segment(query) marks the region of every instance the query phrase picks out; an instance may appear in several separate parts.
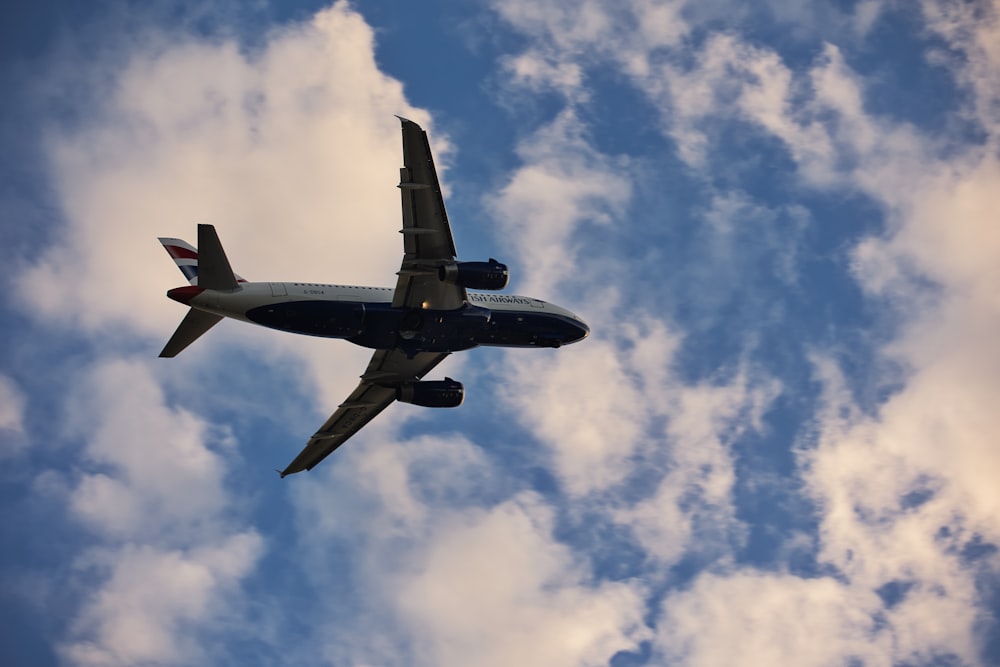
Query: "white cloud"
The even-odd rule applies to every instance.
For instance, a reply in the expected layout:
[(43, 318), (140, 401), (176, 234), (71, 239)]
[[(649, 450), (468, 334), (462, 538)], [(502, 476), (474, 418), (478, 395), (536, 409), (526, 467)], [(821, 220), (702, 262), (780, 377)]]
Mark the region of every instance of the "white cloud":
[[(676, 377), (674, 365), (681, 338), (661, 321), (649, 317), (623, 322), (617, 335), (605, 333), (580, 346), (548, 355), (511, 352), (507, 366), (508, 387), (505, 398), (513, 413), (544, 446), (563, 491), (577, 502), (589, 498), (615, 521), (629, 527), (660, 573), (691, 552), (710, 558), (729, 551), (741, 532), (732, 497), (735, 473), (730, 445), (748, 430), (762, 430), (761, 418), (781, 389), (777, 381), (740, 370), (723, 380), (686, 383)], [(640, 469), (646, 477), (656, 470), (655, 485), (626, 504), (620, 490)]]
[(200, 642), (213, 628), (212, 619), (233, 613), (227, 606), (240, 581), (254, 566), (261, 552), (261, 540), (255, 533), (243, 533), (189, 550), (167, 549), (128, 544), (116, 551), (93, 551), (78, 563), (81, 576), (91, 576), (94, 570), (107, 577), (100, 589), (85, 603), (73, 626), (71, 639), (60, 647), (63, 658), (75, 665), (101, 667), (142, 664), (175, 665), (204, 663), (206, 651)]
[[(856, 274), (862, 286), (903, 315), (898, 337), (882, 351), (886, 359), (904, 369), (901, 386), (875, 410), (862, 410), (840, 386), (836, 373), (826, 372), (824, 383), (831, 388), (815, 447), (802, 451), (808, 485), (823, 509), (820, 557), (843, 573), (854, 586), (870, 590), (901, 581), (907, 588), (902, 600), (885, 612), (898, 660), (928, 659), (938, 654), (954, 654), (968, 664), (979, 664), (979, 641), (974, 630), (988, 615), (977, 581), (995, 571), (1000, 561), (989, 547), (972, 559), (970, 546), (1000, 544), (995, 518), (1000, 504), (995, 482), (1000, 469), (994, 434), (999, 429), (994, 408), (1000, 398), (1000, 358), (993, 340), (1000, 323), (1000, 305), (995, 296), (1000, 248), (994, 217), (1000, 202), (994, 186), (1000, 172), (995, 155), (976, 146), (939, 156), (935, 141), (870, 119), (845, 91), (844, 63), (833, 57), (816, 78), (822, 95), (839, 100), (845, 137), (859, 156), (852, 184), (886, 207), (891, 225), (886, 232), (866, 238), (855, 250)], [(931, 24), (973, 55), (952, 73), (975, 91), (974, 107), (988, 134), (986, 145), (995, 145), (1000, 125), (985, 112), (982, 102), (995, 94), (986, 71), (991, 58), (978, 41), (996, 27), (995, 20), (961, 34), (942, 28), (936, 9), (930, 12)], [(875, 127), (877, 138), (867, 142), (861, 129), (866, 125)]]
[(950, 47), (961, 54), (962, 58), (954, 58), (939, 52), (931, 54), (950, 69), (959, 80), (973, 92), (974, 117), (991, 132), (994, 145), (996, 141), (995, 130), (1000, 118), (1000, 86), (996, 74), (1000, 66), (1000, 6), (995, 0), (967, 5), (941, 0), (925, 0), (920, 3), (928, 28), (944, 38)]
[(27, 399), (16, 383), (8, 376), (0, 374), (0, 459), (13, 455), (23, 449), (26, 443), (24, 436), (24, 415)]
[(5, 375), (0, 375), (0, 429), (18, 431), (23, 431), (23, 415), (26, 401), (24, 396), (14, 381)]
[[(977, 645), (973, 628), (985, 617), (975, 580), (997, 564), (995, 555), (978, 562), (965, 562), (964, 550), (978, 539), (996, 543), (998, 536), (994, 521), (998, 497), (990, 481), (1000, 467), (990, 447), (983, 402), (995, 397), (995, 387), (976, 397), (981, 384), (967, 393), (957, 384), (943, 381), (936, 371), (921, 371), (872, 418), (857, 410), (830, 363), (824, 362), (829, 405), (817, 446), (802, 452), (808, 486), (822, 510), (820, 529), (820, 561), (835, 566), (853, 589), (870, 592), (895, 583), (907, 586), (903, 599), (883, 611), (898, 661), (951, 652), (976, 665)], [(975, 402), (953, 416), (955, 406), (970, 398)]]
[[(979, 664), (977, 628), (987, 617), (977, 580), (997, 572), (998, 509), (995, 405), (1000, 397), (1000, 362), (994, 342), (1000, 319), (996, 289), (1000, 242), (995, 232), (998, 127), (998, 13), (995, 4), (966, 5), (928, 1), (923, 6), (928, 25), (963, 57), (935, 56), (973, 96), (955, 115), (973, 117), (986, 137), (977, 146), (955, 147), (962, 137), (923, 137), (918, 127), (870, 113), (865, 104), (867, 82), (849, 67), (837, 46), (828, 43), (811, 68), (794, 69), (774, 50), (730, 33), (710, 35), (692, 57), (629, 59), (646, 65), (622, 68), (662, 115), (666, 133), (677, 142), (679, 156), (696, 169), (710, 167), (717, 150), (713, 133), (723, 123), (745, 123), (782, 143), (809, 189), (865, 194), (886, 213), (887, 230), (857, 244), (855, 274), (867, 292), (901, 316), (898, 335), (869, 376), (873, 383), (897, 387), (881, 405), (860, 404), (823, 361), (828, 409), (817, 416), (820, 435), (801, 451), (804, 482), (819, 511), (818, 564), (836, 569), (838, 579), (806, 579), (791, 575), (724, 573), (700, 576), (689, 591), (669, 596), (658, 624), (658, 644), (667, 657), (689, 664), (839, 664), (854, 659), (873, 664), (924, 661), (951, 654), (964, 663)], [(619, 363), (602, 363), (589, 382), (576, 367), (567, 383), (552, 368), (536, 366), (521, 405), (532, 426), (556, 452), (556, 466), (571, 489), (599, 488), (622, 476), (634, 447), (633, 438), (651, 422), (634, 404), (635, 384)], [(590, 465), (560, 466), (562, 458), (575, 462), (567, 438), (561, 446), (544, 433), (544, 407), (532, 408), (531, 384), (559, 383), (549, 394), (586, 407), (572, 428), (584, 431), (589, 420), (614, 430), (619, 411), (626, 422), (615, 448), (582, 448)], [(679, 558), (691, 530), (679, 508), (680, 480), (664, 481), (654, 496), (622, 513), (646, 548), (669, 564)], [(604, 53), (606, 33), (569, 30), (573, 43), (551, 37), (552, 61), (587, 65), (586, 47)], [(597, 411), (593, 394), (580, 399), (574, 387), (602, 388), (602, 382), (628, 406), (626, 410)], [(866, 33), (883, 8), (866, 2), (851, 19), (858, 34)], [(546, 34), (537, 24), (546, 17), (509, 14), (512, 24), (531, 36)], [(721, 465), (706, 489), (726, 490), (732, 483), (732, 465)], [(709, 436), (718, 432), (704, 410), (692, 409), (690, 423)], [(885, 603), (875, 592), (897, 585), (900, 599)], [(548, 30), (555, 31), (565, 20), (548, 16)], [(783, 18), (799, 24), (806, 20), (787, 13)], [(802, 642), (801, 637), (820, 637), (822, 643)], [(684, 423), (675, 412), (668, 424)]]
[(688, 33), (689, 25), (682, 15), (685, 2), (672, 0), (634, 0), (612, 4), (591, 0), (570, 5), (549, 0), (534, 2), (519, 0), (496, 0), (492, 6), (502, 20), (516, 30), (532, 39), (532, 45), (525, 53), (504, 58), (503, 63), (515, 86), (520, 85), (533, 92), (548, 89), (560, 92), (569, 103), (578, 104), (589, 102), (590, 93), (585, 80), (586, 69), (609, 60), (628, 73), (644, 76), (649, 73), (652, 61), (666, 48), (678, 46)]
[[(620, 483), (630, 470), (629, 461), (648, 424), (649, 416), (645, 411), (639, 388), (630, 383), (613, 346), (605, 341), (594, 340), (585, 350), (562, 353), (558, 358), (547, 354), (545, 360), (517, 358), (509, 368), (514, 373), (508, 398), (513, 408), (532, 429), (533, 433), (552, 448), (554, 466), (569, 493), (578, 495)], [(600, 391), (590, 383), (597, 377), (609, 390)]]
[(631, 358), (619, 350), (621, 339), (591, 338), (583, 345), (552, 353), (531, 350), (511, 352), (504, 368), (507, 379), (503, 396), (511, 411), (546, 448), (552, 458), (552, 464), (566, 492), (573, 496), (584, 496), (592, 492), (606, 490), (624, 481), (634, 465), (633, 456), (648, 438), (652, 419), (662, 411), (658, 407), (660, 386), (648, 386), (647, 379), (662, 379), (679, 339), (658, 322), (650, 321), (644, 331), (629, 326), (623, 338), (634, 340), (635, 356)]
[(305, 22), (272, 34), (257, 52), (246, 54), (233, 42), (149, 34), (150, 49), (132, 52), (97, 114), (77, 128), (48, 137), (57, 191), (67, 223), (57, 242), (20, 279), (33, 296), (26, 308), (50, 320), (78, 325), (85, 331), (110, 331), (120, 325), (149, 336), (166, 337), (179, 318), (178, 310), (162, 294), (181, 279), (155, 238), (163, 235), (193, 238), (196, 223), (215, 223), (235, 269), (249, 279), (386, 284), (399, 262), (397, 170), (401, 160), (398, 122), (391, 114), (407, 114), (426, 124), (427, 116), (407, 105), (400, 83), (381, 74), (374, 60), (372, 29), (343, 2)]
[(765, 378), (755, 378), (755, 387), (745, 372), (741, 372), (724, 385), (706, 383), (687, 385), (675, 382), (661, 388), (655, 400), (665, 401), (667, 422), (663, 443), (671, 448), (666, 469), (655, 493), (632, 507), (616, 513), (616, 518), (632, 527), (641, 545), (664, 566), (672, 565), (688, 551), (713, 556), (730, 548), (729, 540), (740, 539), (741, 527), (735, 516), (733, 490), (736, 480), (735, 462), (729, 446), (748, 430), (761, 430), (761, 418), (779, 392), (779, 383)]
[[(713, 150), (713, 121), (725, 117), (744, 117), (782, 139), (813, 184), (836, 185), (835, 145), (824, 123), (824, 104), (799, 105), (813, 96), (807, 81), (797, 80), (776, 51), (741, 38), (740, 31), (757, 22), (785, 24), (800, 36), (814, 42), (819, 37), (853, 39), (867, 31), (883, 9), (880, 4), (863, 3), (852, 12), (824, 2), (792, 7), (785, 3), (767, 2), (754, 7), (736, 6), (729, 2), (698, 2), (638, 0), (608, 6), (590, 2), (570, 7), (556, 3), (509, 1), (494, 3), (495, 12), (512, 28), (532, 39), (531, 46), (520, 54), (503, 59), (512, 81), (535, 93), (547, 87), (561, 93), (571, 106), (587, 105), (592, 95), (587, 83), (588, 74), (610, 64), (625, 74), (661, 114), (664, 133), (676, 142), (679, 157), (694, 168), (706, 168), (708, 152)], [(693, 53), (689, 47), (701, 38), (691, 34), (708, 25), (708, 36)], [(826, 53), (838, 53), (835, 46), (827, 44)], [(731, 25), (733, 30), (716, 30), (719, 25)], [(871, 132), (873, 128), (852, 128)]]
[[(521, 491), (494, 466), (481, 449), (460, 438), (399, 440), (385, 424), (374, 424), (318, 480), (294, 489), (306, 575), (316, 586), (343, 591), (315, 613), (330, 621), (315, 628), (317, 645), (327, 660), (354, 664), (481, 665), (507, 664), (546, 665), (604, 664), (618, 650), (632, 650), (650, 634), (643, 623), (643, 590), (637, 582), (600, 582), (585, 561), (554, 537), (555, 511), (534, 493)], [(352, 545), (347, 563), (331, 570), (330, 551), (345, 542)]]
[(534, 51), (528, 51), (505, 60), (503, 65), (511, 79), (511, 83), (518, 87), (538, 92), (553, 88), (569, 99), (580, 95), (583, 82), (582, 68), (574, 63), (554, 62), (544, 54)]
[[(974, 150), (951, 161), (929, 161), (919, 175), (920, 189), (907, 188), (885, 192), (884, 198), (898, 203), (896, 226), (888, 236), (867, 238), (860, 246), (856, 257), (859, 279), (875, 293), (894, 294), (907, 289), (906, 282), (919, 272), (947, 290), (950, 298), (973, 301), (970, 305), (981, 308), (980, 316), (990, 317), (997, 307), (991, 288), (1000, 274), (995, 260), (1000, 249), (1000, 234), (993, 220), (997, 198), (994, 186), (1000, 176), (1000, 161), (988, 151)], [(886, 273), (898, 279), (884, 279)]]
[[(991, 186), (998, 174), (996, 159), (976, 149), (950, 158), (937, 158), (934, 143), (917, 135), (914, 128), (870, 115), (864, 108), (861, 81), (845, 64), (837, 49), (829, 45), (811, 72), (811, 96), (798, 110), (788, 103), (794, 89), (785, 66), (763, 51), (745, 61), (764, 88), (739, 83), (741, 111), (784, 142), (808, 184), (823, 188), (832, 185), (865, 193), (886, 208), (891, 225), (887, 234), (863, 240), (855, 254), (857, 274), (863, 285), (906, 317), (899, 338), (885, 350), (886, 358), (905, 368), (902, 387), (871, 415), (871, 406), (858, 406), (848, 391), (834, 390), (817, 446), (802, 453), (808, 488), (821, 507), (820, 562), (837, 567), (853, 591), (870, 592), (899, 581), (907, 586), (903, 600), (882, 610), (892, 642), (891, 660), (907, 661), (951, 653), (974, 665), (978, 659), (974, 627), (985, 617), (974, 581), (997, 564), (988, 552), (983, 562), (965, 563), (962, 553), (977, 540), (996, 544), (999, 538), (994, 521), (999, 501), (993, 482), (1000, 467), (991, 436), (997, 429), (992, 409), (999, 397), (998, 360), (990, 334), (1000, 322), (993, 286), (997, 283), (996, 260), (1000, 253), (990, 212), (1000, 205)], [(807, 138), (814, 118), (827, 113), (818, 135), (831, 150), (816, 151)], [(808, 664), (808, 654), (792, 661)]]
[(658, 620), (657, 650), (668, 663), (697, 667), (732, 664), (762, 667), (769, 665), (801, 665), (805, 667), (823, 667), (856, 663), (865, 665), (887, 667), (893, 664), (889, 637), (879, 631), (875, 616), (881, 602), (873, 592), (855, 591), (831, 578), (804, 579), (793, 575), (764, 573), (747, 570), (719, 575), (708, 573), (699, 575), (689, 589), (669, 595), (663, 604), (663, 614)]
[(893, 174), (884, 169), (883, 152), (895, 155), (913, 150), (911, 133), (905, 126), (894, 127), (862, 114), (862, 85), (844, 65), (838, 48), (828, 43), (809, 74), (792, 70), (774, 49), (749, 43), (736, 34), (713, 34), (696, 53), (693, 64), (679, 66), (669, 61), (634, 82), (662, 113), (666, 133), (676, 142), (680, 158), (696, 169), (715, 169), (718, 165), (707, 162), (720, 148), (714, 135), (721, 120), (744, 121), (781, 141), (798, 167), (798, 173), (812, 188), (838, 188), (846, 185), (845, 174), (859, 168), (860, 155), (865, 155), (866, 178), (891, 178)]
[[(587, 287), (587, 302), (578, 308), (585, 319), (606, 324), (582, 345), (553, 353), (517, 351), (507, 356), (505, 402), (543, 446), (564, 492), (575, 500), (601, 497), (614, 520), (630, 527), (640, 545), (662, 566), (672, 565), (697, 544), (707, 554), (717, 555), (739, 531), (731, 500), (735, 475), (728, 445), (747, 429), (760, 428), (760, 418), (779, 390), (777, 383), (741, 372), (725, 381), (686, 384), (673, 378), (673, 359), (683, 336), (660, 319), (621, 312), (614, 279), (631, 271), (624, 261), (610, 259), (599, 241), (579, 232), (585, 224), (603, 220), (622, 221), (631, 198), (628, 160), (612, 159), (591, 147), (571, 103), (552, 123), (523, 142), (518, 152), (523, 161), (494, 203), (498, 216), (516, 242), (524, 264), (532, 269), (531, 290)], [(719, 270), (730, 276), (735, 247), (746, 238), (767, 238), (771, 220), (755, 224), (773, 214), (736, 195), (718, 198), (709, 219), (716, 226), (713, 238)], [(629, 506), (611, 499), (639, 466), (660, 468), (660, 479), (649, 493)], [(789, 254), (778, 269), (784, 281), (795, 282), (794, 269)], [(739, 242), (732, 228), (741, 224)]]
[(212, 438), (209, 424), (185, 410), (169, 408), (148, 364), (117, 360), (98, 364), (80, 384), (64, 427), (66, 434), (76, 434), (86, 442), (82, 458), (85, 468), (94, 471), (82, 473), (70, 501), (71, 510), (95, 529), (110, 536), (156, 541), (168, 534), (182, 540), (218, 530), (218, 512), (226, 508), (227, 500), (222, 480), (228, 463), (218, 450), (223, 449), (227, 458), (237, 454), (222, 433)]
[(552, 292), (563, 281), (578, 276), (577, 268), (584, 259), (579, 254), (579, 244), (574, 241), (576, 229), (586, 224), (604, 224), (619, 217), (631, 194), (629, 182), (621, 173), (628, 169), (625, 161), (608, 157), (593, 149), (584, 138), (584, 126), (572, 111), (566, 110), (551, 123), (520, 143), (517, 153), (524, 163), (491, 201), (490, 206), (520, 255), (527, 277), (518, 287), (530, 294)]
[(546, 34), (562, 46), (569, 49), (578, 48), (578, 45), (588, 46), (606, 34), (611, 27), (613, 18), (609, 14), (606, 7), (597, 2), (588, 1), (572, 8), (555, 2), (501, 2), (496, 4), (495, 8), (502, 18), (523, 32), (537, 34)]
[(449, 666), (470, 665), (492, 666), (509, 665), (568, 666), (584, 664), (605, 664), (617, 651), (637, 649), (638, 642), (650, 634), (642, 622), (643, 592), (633, 583), (592, 583), (587, 569), (577, 562), (569, 548), (552, 540), (552, 511), (529, 494), (521, 495), (488, 510), (473, 511), (450, 517), (437, 527), (435, 536), (411, 573), (399, 578), (399, 605), (417, 636), (416, 647), (426, 664)]
[[(198, 661), (203, 649), (202, 638), (217, 627), (213, 619), (222, 613), (239, 613), (239, 582), (253, 570), (264, 544), (254, 529), (240, 530), (223, 481), (228, 461), (237, 453), (223, 431), (215, 435), (207, 423), (184, 410), (169, 407), (147, 364), (116, 359), (99, 363), (77, 384), (64, 431), (77, 434), (84, 443), (81, 468), (67, 491), (69, 510), (104, 540), (104, 545), (85, 549), (76, 561), (72, 577), (73, 585), (87, 591), (83, 604), (75, 613), (69, 637), (60, 648), (71, 663), (85, 665), (186, 664)], [(50, 494), (52, 483), (48, 473), (42, 473), (36, 492)]]
[(857, 250), (858, 276), (866, 288), (900, 308), (908, 319), (899, 337), (885, 350), (886, 356), (905, 369), (905, 384), (871, 415), (854, 408), (851, 396), (837, 389), (838, 376), (827, 373), (826, 385), (832, 388), (817, 447), (803, 451), (810, 488), (824, 508), (821, 555), (858, 585), (872, 589), (900, 580), (911, 587), (901, 603), (887, 613), (901, 657), (923, 657), (948, 651), (976, 665), (978, 640), (973, 630), (987, 614), (976, 581), (1000, 565), (995, 552), (985, 551), (978, 560), (968, 561), (964, 555), (972, 544), (1000, 545), (995, 518), (1000, 506), (995, 480), (1000, 470), (994, 434), (1000, 429), (994, 407), (1000, 399), (1000, 359), (993, 338), (1000, 324), (1000, 305), (994, 297), (1000, 244), (994, 232), (993, 212), (1000, 203), (992, 185), (998, 172), (995, 157), (962, 156), (950, 164), (932, 161), (925, 166), (920, 188), (886, 192), (886, 201), (899, 201), (897, 227), (885, 236), (868, 238)]
[(679, 283), (679, 290), (690, 284), (698, 284), (697, 300), (698, 308), (705, 313), (692, 328), (705, 327), (704, 321), (718, 321), (732, 305), (735, 297), (745, 304), (755, 300), (770, 298), (761, 294), (760, 286), (779, 282), (788, 287), (798, 287), (803, 238), (808, 232), (812, 220), (810, 212), (798, 204), (771, 206), (755, 199), (742, 190), (713, 191), (710, 200), (696, 214), (697, 228), (693, 231), (690, 257), (672, 279)]

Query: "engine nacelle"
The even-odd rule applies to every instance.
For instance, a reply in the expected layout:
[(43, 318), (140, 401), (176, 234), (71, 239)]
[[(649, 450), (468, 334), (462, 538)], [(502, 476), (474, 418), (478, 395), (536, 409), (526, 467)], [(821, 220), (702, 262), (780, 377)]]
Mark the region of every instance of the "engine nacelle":
[(454, 262), (443, 265), (439, 268), (438, 274), (441, 281), (472, 289), (485, 290), (500, 290), (507, 286), (509, 278), (508, 267), (495, 259), (491, 258), (488, 262)]
[(461, 383), (450, 378), (439, 381), (424, 381), (408, 383), (400, 385), (396, 388), (396, 397), (398, 401), (425, 407), (438, 408), (447, 408), (460, 406), (464, 399), (464, 389)]

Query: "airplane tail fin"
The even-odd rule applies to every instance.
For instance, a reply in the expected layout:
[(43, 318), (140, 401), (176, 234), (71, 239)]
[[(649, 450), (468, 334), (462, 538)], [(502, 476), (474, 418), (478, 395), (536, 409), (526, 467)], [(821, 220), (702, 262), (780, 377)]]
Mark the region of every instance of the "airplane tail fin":
[(198, 243), (200, 251), (181, 239), (161, 237), (159, 240), (191, 285), (214, 290), (230, 291), (239, 288), (238, 283), (247, 281), (233, 272), (220, 242), (214, 226), (198, 224)]
[(222, 316), (191, 308), (159, 355), (161, 357), (174, 357), (203, 334), (224, 318)]
[[(239, 283), (247, 282), (232, 270), (213, 225), (198, 225), (198, 250), (181, 239), (160, 237), (160, 241), (191, 285), (201, 288), (198, 292), (205, 289), (223, 291), (232, 291), (240, 288)], [(159, 357), (174, 357), (220, 321), (224, 317), (192, 307), (187, 314), (161, 352)], [(187, 304), (188, 299), (177, 299)], [(182, 291), (190, 288), (177, 288)], [(167, 296), (172, 296), (173, 290)]]

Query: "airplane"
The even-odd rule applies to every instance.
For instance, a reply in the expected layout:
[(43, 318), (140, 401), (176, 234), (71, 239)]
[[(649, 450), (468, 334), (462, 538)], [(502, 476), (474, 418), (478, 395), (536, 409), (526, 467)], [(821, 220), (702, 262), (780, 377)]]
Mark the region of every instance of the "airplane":
[(398, 188), (401, 192), (404, 253), (395, 288), (288, 282), (249, 282), (234, 273), (213, 225), (198, 224), (198, 248), (176, 238), (158, 239), (191, 284), (169, 290), (166, 296), (190, 308), (159, 357), (174, 357), (225, 317), (293, 333), (341, 339), (375, 350), (358, 386), (310, 439), (299, 455), (279, 474), (283, 477), (313, 468), (395, 401), (435, 408), (458, 407), (464, 400), (464, 387), (459, 381), (421, 379), (450, 354), (480, 346), (556, 348), (588, 337), (588, 325), (569, 310), (536, 298), (494, 293), (508, 286), (509, 268), (496, 260), (459, 262), (426, 132), (415, 122), (402, 118), (403, 160)]

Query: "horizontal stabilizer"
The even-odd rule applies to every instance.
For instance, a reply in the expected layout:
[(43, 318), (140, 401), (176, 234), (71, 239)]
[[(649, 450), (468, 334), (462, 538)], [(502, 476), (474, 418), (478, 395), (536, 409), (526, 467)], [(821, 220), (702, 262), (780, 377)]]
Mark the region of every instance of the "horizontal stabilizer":
[(161, 352), (159, 357), (174, 357), (189, 345), (224, 318), (218, 315), (191, 308)]
[(223, 291), (230, 291), (238, 289), (239, 285), (224, 251), (214, 226), (203, 224), (198, 224), (198, 286), (207, 289)]

